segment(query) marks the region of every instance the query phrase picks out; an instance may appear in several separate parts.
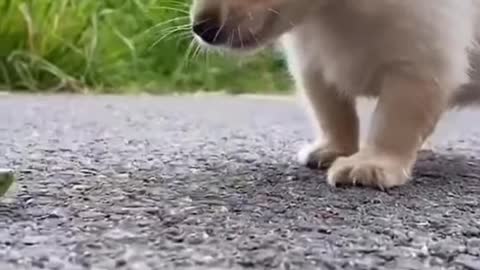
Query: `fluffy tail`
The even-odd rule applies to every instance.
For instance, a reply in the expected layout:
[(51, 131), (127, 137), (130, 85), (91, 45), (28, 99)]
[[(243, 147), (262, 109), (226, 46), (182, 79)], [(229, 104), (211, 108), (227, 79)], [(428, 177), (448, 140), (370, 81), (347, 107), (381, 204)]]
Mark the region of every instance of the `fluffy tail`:
[(455, 92), (455, 93), (452, 97), (449, 104), (452, 109), (454, 108), (458, 108), (474, 106), (480, 106), (480, 81), (478, 82), (472, 82), (461, 86), (459, 90)]

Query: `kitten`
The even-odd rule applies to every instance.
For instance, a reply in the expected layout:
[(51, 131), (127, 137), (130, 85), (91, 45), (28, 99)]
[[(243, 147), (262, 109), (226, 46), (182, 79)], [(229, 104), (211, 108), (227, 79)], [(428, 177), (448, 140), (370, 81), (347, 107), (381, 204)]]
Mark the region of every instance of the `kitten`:
[[(222, 0), (194, 0), (191, 10), (192, 30), (197, 40), (205, 47), (239, 53), (253, 53), (273, 43), (279, 43), (283, 49), (296, 84), (306, 98), (316, 126), (323, 137), (302, 151), (303, 163), (311, 167), (328, 168), (328, 183), (332, 185), (353, 185), (357, 184), (384, 189), (403, 185), (408, 182), (419, 149), (434, 130), (443, 113), (450, 109), (480, 103), (480, 88), (475, 81), (480, 78), (471, 68), (480, 63), (480, 53), (476, 51), (476, 43), (480, 35), (480, 1), (471, 0)], [(359, 121), (355, 107), (357, 97), (373, 97), (379, 99), (365, 145), (359, 146)]]

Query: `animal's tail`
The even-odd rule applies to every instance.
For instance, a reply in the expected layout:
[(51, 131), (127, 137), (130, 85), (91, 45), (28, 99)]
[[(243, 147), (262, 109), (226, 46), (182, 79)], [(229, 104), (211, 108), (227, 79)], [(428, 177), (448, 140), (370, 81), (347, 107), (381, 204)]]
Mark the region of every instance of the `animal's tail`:
[(480, 106), (480, 81), (478, 82), (472, 82), (462, 85), (459, 90), (455, 92), (450, 101), (449, 107), (454, 108), (458, 108), (474, 106)]

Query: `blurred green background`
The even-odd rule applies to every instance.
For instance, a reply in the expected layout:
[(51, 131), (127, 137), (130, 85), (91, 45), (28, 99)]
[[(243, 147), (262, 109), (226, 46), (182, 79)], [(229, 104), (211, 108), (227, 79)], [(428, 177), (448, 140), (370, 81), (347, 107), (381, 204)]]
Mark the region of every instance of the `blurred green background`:
[(271, 51), (266, 51), (255, 56), (241, 58), (200, 51), (193, 45), (189, 29), (188, 8), (189, 0), (0, 0), (0, 90), (38, 92), (125, 93), (146, 92), (160, 94), (175, 92), (224, 91), (231, 93), (260, 92), (285, 92), (291, 88), (291, 79), (287, 74), (283, 60)]

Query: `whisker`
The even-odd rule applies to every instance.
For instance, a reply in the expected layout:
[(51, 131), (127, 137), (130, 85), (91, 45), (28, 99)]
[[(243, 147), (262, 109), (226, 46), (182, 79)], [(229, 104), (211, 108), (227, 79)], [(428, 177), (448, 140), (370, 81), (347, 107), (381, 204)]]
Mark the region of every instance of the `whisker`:
[(185, 66), (185, 63), (188, 63), (191, 59), (191, 54), (193, 50), (193, 49), (197, 44), (193, 38), (190, 42), (184, 57), (182, 62), (182, 66)]
[(186, 40), (191, 38), (191, 34), (188, 32), (186, 33), (184, 33), (177, 35), (177, 43), (175, 44), (179, 45)]
[(195, 42), (193, 39), (189, 42), (189, 44), (181, 61), (176, 69), (176, 72), (180, 72), (186, 65), (188, 62), (190, 56), (191, 48), (194, 46)]
[(163, 33), (167, 33), (171, 31), (178, 30), (188, 30), (192, 27), (189, 25), (177, 25), (175, 26), (167, 27), (159, 30), (158, 32), (161, 34)]
[(197, 60), (200, 52), (202, 48), (202, 47), (197, 44), (195, 51), (194, 49), (192, 60)]
[(202, 49), (202, 45), (201, 47), (198, 43), (195, 43), (194, 47), (195, 49), (193, 51), (191, 59), (190, 57), (190, 62), (187, 64), (192, 64), (199, 61), (197, 61), (199, 53)]
[[(186, 19), (188, 20), (188, 16), (181, 16), (183, 17), (179, 17), (167, 20), (154, 25), (148, 28), (143, 32), (150, 32), (150, 31), (156, 28), (159, 28), (165, 25), (167, 25), (174, 22), (180, 21)], [(187, 25), (185, 24), (184, 24), (182, 25)]]
[(240, 42), (241, 48), (242, 49), (244, 48), (243, 39), (241, 34), (241, 30), (239, 26), (237, 27), (238, 37)]
[(205, 50), (204, 49), (205, 61), (205, 62), (208, 68), (210, 65), (210, 54)]
[(215, 36), (213, 40), (215, 42), (217, 40), (218, 36), (221, 32), (223, 29), (225, 25), (226, 21), (224, 21), (221, 25), (219, 29), (217, 31)]
[(189, 4), (184, 2), (185, 1), (172, 1), (174, 0), (167, 1), (169, 0), (165, 1), (165, 0), (162, 2), (165, 4), (172, 4), (180, 6), (187, 7), (189, 6)]
[(269, 11), (275, 14), (281, 19), (288, 22), (292, 27), (295, 27), (295, 25), (291, 20), (287, 19), (278, 11), (272, 8), (268, 8), (268, 12)]
[(229, 33), (228, 42), (228, 46), (231, 47), (232, 47), (233, 43), (233, 37), (234, 39), (233, 34), (235, 33), (231, 32)]
[(256, 36), (255, 35), (252, 29), (250, 28), (248, 28), (248, 30), (251, 35), (251, 36), (254, 40), (257, 46), (261, 44), (260, 43)]
[(214, 28), (214, 26), (212, 26), (206, 29), (202, 32), (199, 34), (198, 35), (200, 36), (204, 34), (206, 32)]
[(176, 35), (174, 34), (188, 29), (182, 28), (177, 28), (170, 31), (155, 41), (150, 47), (150, 49), (154, 47), (164, 40), (168, 38), (174, 37)]
[(183, 32), (182, 32), (178, 34), (177, 33), (177, 37), (186, 36), (192, 36), (192, 32), (190, 31), (185, 31)]
[(188, 25), (186, 26), (178, 26), (166, 28), (164, 30), (160, 31), (160, 34), (166, 35), (170, 35), (176, 33), (176, 32), (180, 32), (184, 31), (185, 32), (189, 32), (190, 28), (190, 26)]
[(151, 9), (158, 10), (164, 10), (178, 12), (183, 14), (190, 15), (189, 11), (188, 10), (184, 10), (179, 8), (165, 6), (163, 7), (151, 7)]

